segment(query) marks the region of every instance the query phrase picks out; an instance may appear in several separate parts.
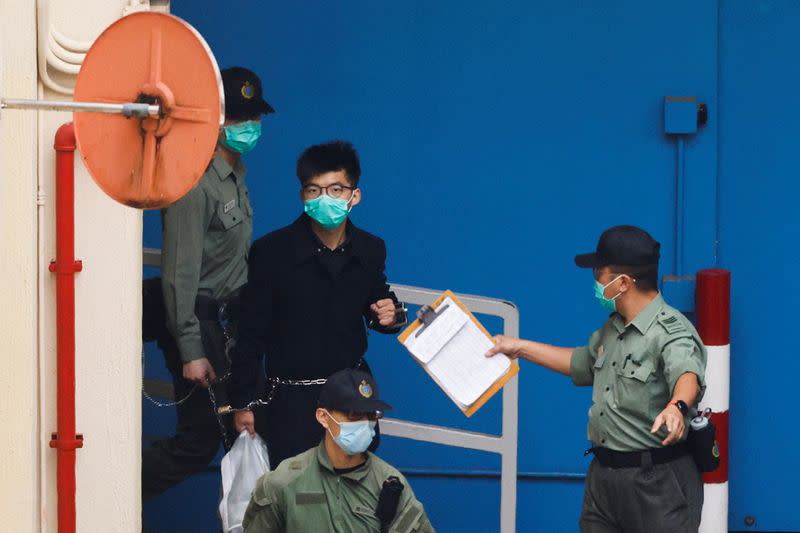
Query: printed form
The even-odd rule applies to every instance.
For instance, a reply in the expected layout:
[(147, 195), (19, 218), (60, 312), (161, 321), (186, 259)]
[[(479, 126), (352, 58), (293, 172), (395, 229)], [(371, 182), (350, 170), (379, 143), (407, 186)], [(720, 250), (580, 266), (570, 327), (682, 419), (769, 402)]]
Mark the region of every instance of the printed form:
[(507, 373), (511, 365), (510, 359), (502, 354), (489, 358), (485, 357), (485, 353), (494, 345), (492, 341), (450, 297), (444, 299), (438, 307), (436, 319), (423, 330), (413, 333), (405, 340), (404, 345), (427, 369), (434, 379), (454, 401), (463, 406), (469, 406), (477, 401), (490, 387)]

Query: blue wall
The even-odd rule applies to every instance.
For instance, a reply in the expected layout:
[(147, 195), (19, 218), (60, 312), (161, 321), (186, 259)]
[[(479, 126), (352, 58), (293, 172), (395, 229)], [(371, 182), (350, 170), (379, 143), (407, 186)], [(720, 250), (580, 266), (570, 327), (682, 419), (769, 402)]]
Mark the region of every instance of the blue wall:
[(800, 519), (795, 509), (800, 458), (796, 450), (800, 429), (783, 415), (793, 412), (798, 399), (796, 378), (800, 373), (800, 360), (791, 331), (795, 331), (793, 304), (800, 296), (796, 280), (800, 258), (797, 243), (800, 227), (797, 216), (798, 180), (800, 164), (796, 133), (800, 118), (797, 90), (800, 85), (800, 68), (795, 53), (800, 47), (800, 34), (796, 31), (800, 20), (800, 4), (792, 1), (724, 2), (721, 12), (720, 115), (720, 255), (723, 266), (732, 269), (732, 277), (731, 458), (731, 525), (740, 528), (746, 515), (755, 516), (758, 530), (800, 530)]
[[(731, 528), (743, 528), (743, 516), (755, 515), (759, 530), (800, 529), (783, 496), (793, 490), (792, 480), (772, 473), (800, 471), (790, 445), (800, 434), (789, 420), (778, 430), (778, 408), (789, 404), (789, 381), (800, 374), (788, 337), (791, 301), (798, 291), (789, 278), (798, 253), (786, 237), (798, 235), (798, 223), (786, 215), (797, 186), (790, 173), (798, 168), (792, 135), (800, 110), (793, 97), (800, 73), (794, 63), (800, 5), (786, 1), (551, 2), (286, 2), (240, 1), (233, 4), (175, 0), (172, 8), (204, 34), (222, 67), (243, 64), (262, 74), (267, 99), (279, 112), (265, 119), (263, 141), (247, 160), (257, 236), (290, 222), (300, 211), (293, 161), (306, 145), (335, 138), (353, 140), (362, 155), (364, 201), (353, 213), (354, 222), (386, 239), (389, 248), (388, 273), (393, 282), (507, 298), (520, 306), (522, 336), (556, 344), (579, 345), (604, 320), (591, 295), (591, 277), (573, 266), (572, 255), (592, 249), (602, 228), (628, 222), (646, 227), (663, 244), (662, 274), (671, 274), (674, 257), (675, 145), (663, 133), (662, 100), (665, 95), (695, 95), (710, 108), (710, 122), (687, 144), (687, 271), (714, 266), (717, 233), (721, 265), (734, 271), (733, 310)], [(519, 467), (518, 530), (576, 531), (583, 482), (543, 480), (539, 474), (585, 473), (585, 426), (590, 392), (573, 387), (568, 379), (524, 364), (520, 380)], [(391, 338), (372, 335), (369, 358), (399, 417), (484, 431), (499, 432), (499, 399), (467, 421)], [(495, 479), (425, 477), (411, 479), (439, 531), (496, 531), (500, 486)], [(494, 456), (388, 439), (380, 453), (403, 470), (497, 472), (500, 463)], [(214, 509), (197, 513), (199, 493), (215, 499), (219, 480), (212, 473), (187, 482), (147, 508), (148, 523), (168, 528), (163, 510), (183, 508), (213, 532)], [(169, 416), (147, 412), (146, 433), (167, 432)], [(158, 214), (146, 216), (145, 244), (159, 246)], [(494, 332), (500, 323), (486, 320)]]

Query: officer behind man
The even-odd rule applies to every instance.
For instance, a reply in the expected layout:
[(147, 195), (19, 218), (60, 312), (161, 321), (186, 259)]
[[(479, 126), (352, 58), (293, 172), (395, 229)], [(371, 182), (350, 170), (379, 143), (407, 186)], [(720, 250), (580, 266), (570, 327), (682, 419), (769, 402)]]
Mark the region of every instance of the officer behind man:
[(347, 368), (330, 376), (320, 393), (315, 419), (325, 433), (322, 441), (318, 446), (282, 462), (275, 471), (268, 473), (257, 482), (243, 521), (244, 533), (322, 532), (357, 533), (361, 532), (422, 533), (434, 531), (423, 508), (405, 479), (395, 468), (366, 450), (374, 435), (375, 420), (392, 407), (380, 400), (375, 382), (368, 373)]
[[(142, 481), (143, 499), (150, 498), (205, 468), (217, 453), (221, 438), (221, 428), (207, 393), (196, 388), (212, 385), (227, 372), (229, 366), (225, 352), (226, 336), (219, 319), (220, 307), (226, 304), (230, 328), (234, 326), (237, 294), (247, 278), (247, 255), (252, 235), (252, 213), (241, 155), (253, 149), (261, 133), (261, 116), (275, 111), (262, 97), (261, 82), (256, 74), (242, 66), (222, 70), (226, 109), (225, 121), (214, 156), (199, 183), (186, 195), (162, 211), (163, 239), (161, 266), (164, 317), (158, 317), (158, 312), (145, 309), (145, 322), (156, 329), (165, 321), (168, 330), (156, 335), (173, 378), (176, 399), (183, 399), (177, 406), (176, 436), (156, 442), (143, 452)], [(215, 385), (216, 394), (224, 396), (224, 386)]]
[[(249, 282), (242, 293), (242, 311), (229, 386), (231, 405), (238, 409), (247, 408), (257, 397), (272, 401), (267, 407), (235, 412), (235, 431), (258, 431), (266, 440), (272, 466), (319, 443), (322, 432), (314, 417), (320, 388), (326, 377), (345, 368), (369, 369), (362, 358), (367, 348), (367, 327), (385, 334), (398, 331), (405, 314), (396, 312), (396, 300), (387, 283), (385, 273), (386, 247), (381, 239), (356, 227), (347, 217), (362, 198), (359, 183), (361, 171), (358, 155), (352, 144), (341, 140), (306, 148), (297, 161), (297, 173), (301, 186), (300, 197), (305, 212), (291, 224), (257, 240), (250, 249)], [(259, 384), (260, 366), (265, 354), (267, 377), (272, 381), (266, 391)]]
[(526, 359), (571, 377), (576, 386), (593, 386), (592, 406), (589, 412), (588, 434), (595, 457), (588, 470), (580, 526), (582, 532), (620, 532), (665, 533), (696, 532), (699, 526), (703, 499), (703, 486), (699, 471), (685, 445), (690, 408), (699, 402), (705, 387), (706, 350), (692, 324), (679, 312), (666, 304), (657, 290), (659, 243), (643, 230), (632, 226), (616, 226), (601, 234), (596, 252), (575, 256), (578, 267), (594, 269), (596, 299), (612, 314), (605, 324), (590, 337), (588, 346), (570, 349), (502, 336), (495, 337), (496, 346), (486, 355), (502, 354)]

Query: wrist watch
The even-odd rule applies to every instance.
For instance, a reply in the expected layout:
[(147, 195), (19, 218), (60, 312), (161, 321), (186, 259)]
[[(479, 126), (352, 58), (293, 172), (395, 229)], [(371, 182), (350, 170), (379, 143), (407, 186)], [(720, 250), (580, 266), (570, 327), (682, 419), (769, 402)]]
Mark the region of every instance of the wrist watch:
[(686, 416), (688, 414), (689, 410), (689, 406), (682, 400), (674, 400), (669, 403), (669, 405), (675, 405), (682, 414), (682, 415)]

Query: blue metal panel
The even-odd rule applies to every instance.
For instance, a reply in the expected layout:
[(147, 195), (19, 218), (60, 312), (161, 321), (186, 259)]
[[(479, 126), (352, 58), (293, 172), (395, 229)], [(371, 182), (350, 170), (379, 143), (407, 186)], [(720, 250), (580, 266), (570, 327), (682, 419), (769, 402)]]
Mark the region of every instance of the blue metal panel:
[[(388, 272), (392, 281), (512, 299), (521, 309), (521, 329), (524, 336), (564, 345), (581, 344), (604, 318), (592, 298), (590, 276), (572, 266), (572, 255), (592, 249), (602, 227), (633, 222), (646, 228), (663, 244), (662, 273), (669, 274), (674, 264), (675, 144), (664, 133), (662, 98), (671, 94), (694, 94), (709, 106), (709, 124), (686, 142), (686, 273), (713, 265), (715, 259), (717, 176), (717, 3), (627, 0), (606, 3), (505, 1), (502, 5), (473, 0), (457, 3), (257, 2), (254, 0), (225, 5), (207, 0), (174, 3), (175, 12), (193, 23), (213, 47), (221, 66), (244, 64), (263, 74), (266, 98), (279, 112), (265, 120), (262, 144), (247, 157), (256, 236), (291, 221), (300, 211), (293, 160), (306, 145), (338, 137), (352, 140), (362, 153), (364, 201), (353, 214), (355, 222), (385, 238), (389, 249)], [(758, 105), (770, 91), (744, 67), (723, 86), (742, 84), (729, 93), (729, 107), (739, 106), (723, 138), (737, 142), (722, 164), (739, 178), (725, 185), (720, 196), (737, 210), (723, 211), (726, 239), (722, 264), (734, 271), (734, 328), (741, 329), (745, 301), (760, 302), (771, 293), (761, 282), (744, 284), (772, 264), (769, 280), (779, 277), (781, 290), (791, 290), (787, 274), (776, 273), (787, 258), (772, 247), (762, 251), (768, 262), (758, 263), (748, 254), (781, 212), (770, 209), (772, 202), (789, 202), (765, 170), (795, 168), (769, 142), (781, 142), (767, 126), (759, 134), (764, 142), (753, 160), (743, 138), (753, 117), (774, 127), (787, 115), (775, 109), (768, 117), (757, 115)], [(588, 390), (574, 388), (566, 378), (523, 364), (520, 390), (520, 471), (583, 473)], [(393, 339), (372, 335), (369, 357), (398, 416), (488, 431), (499, 430), (499, 402), (495, 401), (468, 421), (443, 396)], [(497, 481), (411, 478), (417, 492), (441, 531), (492, 531), (496, 529)], [(519, 493), (519, 530), (574, 531), (580, 506), (581, 482), (521, 480)], [(781, 61), (766, 61), (744, 49), (752, 40), (768, 51), (767, 32), (756, 40), (745, 3), (722, 4), (737, 44), (733, 63), (743, 54), (766, 73), (797, 80), (787, 50), (796, 49), (785, 16), (759, 14), (789, 45)], [(497, 458), (387, 439), (381, 454), (403, 469), (497, 470)], [(735, 362), (734, 397), (750, 398), (748, 406), (734, 402), (734, 453), (755, 449), (755, 439), (771, 431), (764, 423), (754, 427), (757, 399), (781, 400)], [(758, 512), (759, 524), (787, 524), (789, 518), (767, 501), (763, 471), (733, 462), (732, 513)], [(758, 328), (735, 337), (734, 362), (740, 350), (751, 349), (748, 365), (758, 365), (755, 347)], [(158, 214), (146, 215), (146, 244), (159, 245)], [(733, 219), (755, 203), (760, 231)], [(752, 194), (749, 176), (772, 185), (766, 196)], [(739, 414), (748, 413), (750, 426), (761, 430), (746, 436), (736, 426)], [(452, 505), (467, 495), (466, 518), (452, 514)], [(788, 381), (790, 372), (772, 379)]]
[(731, 489), (731, 528), (743, 529), (745, 515), (756, 517), (756, 530), (800, 531), (796, 503), (800, 457), (796, 449), (800, 434), (794, 415), (800, 363), (791, 331), (795, 331), (793, 304), (800, 296), (797, 277), (800, 254), (797, 243), (800, 232), (796, 203), (800, 194), (797, 126), (800, 122), (797, 91), (800, 86), (800, 64), (795, 53), (800, 47), (800, 4), (790, 0), (753, 2), (741, 0), (722, 2), (720, 39), (723, 53), (720, 82), (722, 129), (720, 134), (721, 266), (732, 270), (731, 443), (730, 485)]

